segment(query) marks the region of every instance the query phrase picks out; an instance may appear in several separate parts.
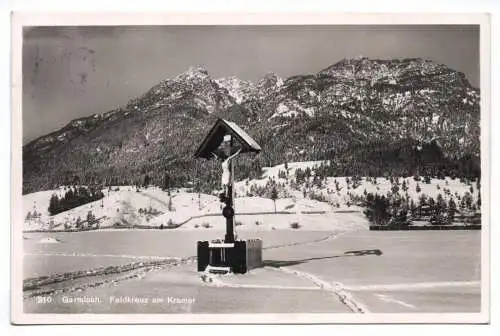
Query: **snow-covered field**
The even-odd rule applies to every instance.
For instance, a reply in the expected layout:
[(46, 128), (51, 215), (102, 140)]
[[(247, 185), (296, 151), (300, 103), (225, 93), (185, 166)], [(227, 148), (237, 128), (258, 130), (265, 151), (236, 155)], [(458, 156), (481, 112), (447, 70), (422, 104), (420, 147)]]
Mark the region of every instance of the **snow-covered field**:
[[(41, 265), (35, 261), (25, 265), (26, 275), (36, 276), (51, 268), (56, 274), (71, 270), (66, 266), (78, 264), (73, 268), (99, 267), (98, 262), (121, 264), (140, 261), (148, 262), (153, 257), (180, 256), (179, 262), (151, 269), (139, 269), (107, 276), (94, 276), (62, 282), (50, 295), (53, 304), (39, 304), (36, 296), (30, 297), (30, 291), (25, 292), (24, 308), (26, 312), (42, 313), (287, 313), (422, 313), (479, 312), (481, 297), (480, 231), (375, 232), (359, 228), (351, 231), (326, 232), (322, 231), (270, 231), (246, 232), (245, 237), (261, 237), (264, 242), (264, 267), (242, 275), (204, 275), (196, 271), (196, 262), (185, 257), (194, 254), (196, 239), (208, 239), (220, 233), (213, 231), (178, 231), (174, 230), (110, 231), (67, 233), (26, 233), (31, 251), (59, 254), (55, 259), (48, 258)], [(148, 298), (148, 303), (117, 303), (110, 301), (111, 297)], [(67, 304), (68, 298), (98, 298), (100, 302), (73, 304)], [(57, 239), (61, 243), (41, 245), (40, 238), (49, 236)], [(192, 300), (179, 303), (168, 301), (176, 298)], [(136, 234), (141, 244), (130, 244)], [(80, 256), (72, 257), (70, 251), (80, 251)], [(153, 303), (154, 298), (163, 300)]]
[(412, 313), (433, 312), (479, 312), (481, 295), (481, 231), (427, 231), (419, 232), (413, 231), (383, 232), (359, 230), (345, 233), (332, 240), (328, 240), (304, 247), (279, 249), (267, 252), (265, 257), (274, 260), (296, 271), (311, 275), (350, 293), (354, 301), (362, 304), (371, 312), (389, 313), (398, 312)]
[[(113, 187), (103, 190), (105, 198), (52, 216), (47, 213), (51, 194), (64, 195), (63, 188), (23, 195), (23, 214), (37, 212), (40, 216), (23, 222), (24, 278), (30, 281), (57, 278), (64, 280), (38, 289), (47, 291), (55, 304), (43, 305), (36, 303), (39, 295), (30, 290), (25, 291), (25, 311), (45, 313), (235, 313), (302, 313), (325, 312), (343, 313), (396, 312), (477, 312), (480, 307), (481, 236), (479, 231), (377, 232), (368, 230), (368, 222), (361, 208), (352, 202), (353, 197), (369, 193), (388, 194), (394, 185), (386, 178), (369, 179), (363, 177), (355, 187), (351, 177), (326, 178), (320, 187), (311, 183), (307, 187), (291, 183), (297, 169), (303, 170), (322, 164), (318, 161), (291, 163), (265, 168), (261, 179), (240, 181), (236, 183), (235, 215), (235, 230), (237, 238), (262, 238), (264, 267), (243, 275), (216, 276), (197, 273), (194, 259), (197, 241), (224, 237), (225, 224), (218, 196), (194, 193), (185, 189), (173, 190), (170, 194), (156, 187), (142, 188), (138, 191), (132, 186)], [(399, 194), (406, 194), (417, 202), (421, 193), (435, 198), (440, 193), (445, 200), (470, 193), (474, 201), (478, 198), (477, 184), (456, 179), (432, 179), (427, 183), (408, 177), (399, 179)], [(78, 232), (47, 232), (75, 226), (77, 219), (85, 220), (89, 211), (98, 219), (100, 230)], [(248, 195), (252, 188), (266, 186), (271, 179), (283, 186), (276, 202), (268, 198)], [(112, 296), (163, 298), (162, 302), (143, 304), (115, 304), (107, 300)], [(62, 297), (100, 297), (102, 302), (79, 304), (61, 303)], [(195, 302), (178, 304), (168, 303), (169, 297), (194, 298)], [(319, 201), (311, 194), (320, 194), (325, 201)], [(135, 229), (112, 228), (124, 225)], [(280, 178), (286, 170), (288, 178)], [(404, 179), (407, 191), (401, 187)]]
[[(106, 265), (98, 260), (104, 260), (109, 265), (117, 265), (138, 260), (150, 260), (173, 257), (188, 257), (196, 255), (196, 242), (200, 240), (209, 240), (224, 237), (224, 231), (218, 230), (104, 230), (100, 231), (70, 232), (45, 232), (25, 233), (23, 242), (25, 254), (23, 266), (24, 270), (24, 278), (89, 269), (96, 267), (96, 263)], [(315, 241), (328, 236), (332, 232), (316, 231), (277, 231), (244, 231), (238, 233), (239, 238), (262, 238), (264, 247), (278, 246), (307, 241)], [(45, 243), (49, 240), (59, 243)]]

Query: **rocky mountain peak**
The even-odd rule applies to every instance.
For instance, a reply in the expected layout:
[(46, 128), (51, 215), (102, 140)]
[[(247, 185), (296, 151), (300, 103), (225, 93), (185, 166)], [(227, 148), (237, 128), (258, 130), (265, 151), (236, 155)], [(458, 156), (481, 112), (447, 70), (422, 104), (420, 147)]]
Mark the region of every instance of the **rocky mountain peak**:
[(175, 80), (203, 80), (210, 79), (210, 75), (207, 69), (200, 65), (196, 65), (198, 66), (193, 66), (189, 67), (186, 71), (180, 74), (175, 77)]
[[(344, 161), (346, 167), (342, 174), (352, 174), (351, 151), (355, 148), (372, 148), (383, 153), (388, 145), (404, 148), (415, 141), (427, 142), (438, 137), (445, 157), (457, 160), (465, 156), (477, 159), (479, 155), (480, 92), (471, 86), (463, 74), (444, 65), (421, 59), (397, 59), (383, 60), (363, 58), (344, 59), (315, 74), (304, 74), (282, 79), (274, 73), (268, 73), (257, 85), (233, 76), (214, 80), (203, 66), (195, 66), (173, 78), (163, 81), (138, 98), (133, 99), (123, 108), (73, 121), (62, 129), (33, 141), (23, 148), (23, 174), (24, 192), (50, 188), (78, 175), (84, 184), (93, 179), (103, 180), (120, 179), (134, 180), (146, 171), (154, 172), (159, 180), (165, 170), (177, 175), (178, 182), (190, 181), (192, 153), (207, 131), (207, 127), (220, 117), (234, 121), (246, 129), (263, 147), (262, 157), (266, 166), (289, 161), (306, 161), (332, 158)], [(412, 173), (410, 162), (404, 170), (396, 173)], [(375, 168), (377, 172), (387, 172), (383, 165)], [(426, 167), (430, 171), (442, 168)]]
[(186, 74), (197, 75), (195, 74), (209, 75), (209, 73), (207, 69), (204, 66), (200, 65), (195, 65), (197, 66), (192, 66), (188, 68), (189, 69), (185, 72)]
[(263, 89), (276, 88), (280, 88), (283, 84), (283, 79), (279, 77), (279, 76), (272, 72), (270, 72), (265, 75), (263, 79), (260, 80), (258, 86)]

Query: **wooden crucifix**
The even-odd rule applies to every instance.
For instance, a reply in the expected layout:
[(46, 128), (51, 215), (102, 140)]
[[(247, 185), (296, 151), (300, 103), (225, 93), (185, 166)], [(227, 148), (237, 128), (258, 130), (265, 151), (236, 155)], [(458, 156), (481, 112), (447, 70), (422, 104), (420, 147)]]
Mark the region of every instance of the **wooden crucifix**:
[(234, 161), (239, 154), (250, 152), (261, 152), (261, 147), (252, 138), (237, 125), (224, 119), (218, 119), (198, 149), (194, 156), (207, 159), (215, 158), (221, 161), (222, 172), (221, 181), (221, 186), (222, 190), (219, 196), (222, 202), (225, 203), (222, 213), (226, 220), (226, 234), (224, 240), (227, 243), (234, 243), (234, 216), (235, 212), (234, 207)]

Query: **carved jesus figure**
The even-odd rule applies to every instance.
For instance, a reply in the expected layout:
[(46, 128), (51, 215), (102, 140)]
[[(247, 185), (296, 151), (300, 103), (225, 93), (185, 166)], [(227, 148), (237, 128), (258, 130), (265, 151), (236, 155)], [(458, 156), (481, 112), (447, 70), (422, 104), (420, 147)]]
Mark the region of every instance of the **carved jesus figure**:
[(227, 194), (228, 188), (227, 188), (231, 181), (231, 173), (230, 164), (233, 159), (241, 152), (241, 148), (239, 150), (227, 158), (222, 155), (220, 157), (213, 153), (212, 154), (217, 160), (222, 161), (221, 165), (222, 169), (221, 186), (224, 193), (227, 197)]

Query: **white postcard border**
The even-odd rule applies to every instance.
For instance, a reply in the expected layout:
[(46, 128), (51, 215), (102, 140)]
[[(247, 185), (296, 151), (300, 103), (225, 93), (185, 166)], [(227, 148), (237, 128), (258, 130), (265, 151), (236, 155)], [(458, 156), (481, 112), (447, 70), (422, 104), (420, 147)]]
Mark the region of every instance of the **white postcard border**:
[[(11, 321), (16, 324), (148, 324), (153, 323), (198, 324), (297, 323), (303, 324), (318, 323), (487, 323), (490, 319), (490, 166), (491, 147), (490, 141), (491, 99), (490, 18), (488, 14), (470, 13), (457, 14), (443, 13), (425, 13), (355, 14), (313, 13), (307, 14), (261, 13), (257, 14), (227, 13), (196, 14), (192, 13), (75, 13), (17, 12), (12, 15), (12, 48), (11, 95), (12, 99), (11, 200)], [(22, 26), (91, 25), (285, 25), (369, 25), (373, 24), (394, 25), (429, 24), (473, 24), (480, 25), (481, 120), (481, 166), (482, 172), (481, 185), (482, 201), (481, 260), (481, 313), (451, 314), (280, 314), (100, 314), (29, 314), (23, 313), (22, 276), (23, 248), (22, 229), (22, 184), (22, 32)]]

